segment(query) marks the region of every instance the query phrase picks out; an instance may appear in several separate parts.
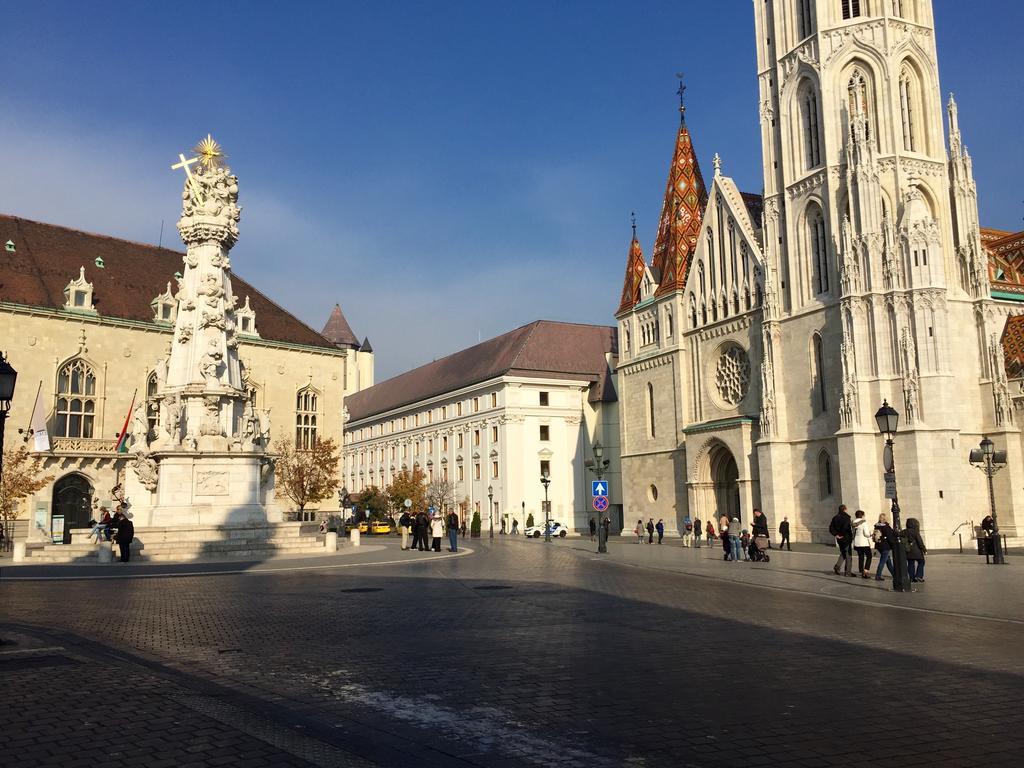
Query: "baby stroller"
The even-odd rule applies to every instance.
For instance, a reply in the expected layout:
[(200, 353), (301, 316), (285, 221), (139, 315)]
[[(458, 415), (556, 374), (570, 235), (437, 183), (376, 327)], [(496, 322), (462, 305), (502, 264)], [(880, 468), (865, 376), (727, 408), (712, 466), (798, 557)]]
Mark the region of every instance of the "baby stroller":
[(751, 561), (756, 562), (770, 562), (770, 555), (768, 554), (769, 540), (767, 536), (759, 535), (754, 536), (748, 553)]

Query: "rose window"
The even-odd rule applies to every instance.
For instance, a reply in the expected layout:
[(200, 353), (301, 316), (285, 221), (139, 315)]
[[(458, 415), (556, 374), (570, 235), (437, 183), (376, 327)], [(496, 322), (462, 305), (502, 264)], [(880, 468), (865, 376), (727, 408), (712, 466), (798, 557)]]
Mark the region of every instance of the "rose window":
[(715, 384), (719, 395), (724, 402), (732, 406), (738, 405), (746, 395), (749, 387), (751, 367), (747, 354), (739, 345), (731, 345), (723, 349), (716, 364), (715, 373)]

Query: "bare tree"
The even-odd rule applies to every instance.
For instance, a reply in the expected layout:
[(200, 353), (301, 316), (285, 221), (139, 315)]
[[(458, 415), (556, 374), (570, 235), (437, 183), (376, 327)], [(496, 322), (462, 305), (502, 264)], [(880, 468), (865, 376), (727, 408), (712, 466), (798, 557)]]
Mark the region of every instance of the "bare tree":
[(453, 483), (447, 480), (434, 480), (427, 485), (426, 492), (426, 498), (427, 504), (443, 515), (454, 505), (455, 497), (455, 491)]

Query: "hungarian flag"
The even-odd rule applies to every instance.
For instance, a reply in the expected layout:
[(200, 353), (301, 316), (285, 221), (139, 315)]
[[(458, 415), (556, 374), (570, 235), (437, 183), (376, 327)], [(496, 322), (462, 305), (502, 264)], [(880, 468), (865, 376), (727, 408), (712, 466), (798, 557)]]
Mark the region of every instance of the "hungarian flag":
[(40, 383), (32, 413), (30, 425), (30, 431), (33, 438), (33, 448), (34, 452), (46, 452), (50, 450), (50, 444), (46, 420), (46, 414), (41, 393), (42, 381)]
[(137, 394), (137, 389), (133, 395), (133, 399), (126, 415), (122, 429), (119, 434), (115, 449), (117, 453), (127, 453), (127, 431), (128, 427), (134, 407)]

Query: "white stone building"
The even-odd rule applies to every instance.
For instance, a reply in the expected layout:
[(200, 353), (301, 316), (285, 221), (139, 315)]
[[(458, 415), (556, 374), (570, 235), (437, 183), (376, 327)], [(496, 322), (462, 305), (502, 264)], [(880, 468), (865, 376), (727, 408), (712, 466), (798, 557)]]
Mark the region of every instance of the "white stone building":
[[(953, 546), (960, 523), (981, 520), (989, 508), (984, 476), (970, 467), (967, 454), (986, 434), (1009, 453), (1009, 466), (995, 478), (1001, 530), (1018, 537), (1024, 502), (1024, 462), (1006, 362), (1011, 352), (1002, 345), (1007, 316), (1024, 310), (1019, 291), (995, 290), (981, 234), (971, 162), (959, 132), (956, 103), (949, 97), (947, 155), (931, 2), (921, 0), (755, 0), (755, 14), (764, 178), (764, 196), (744, 195), (722, 171), (717, 155), (712, 183), (704, 185), (685, 121), (680, 124), (653, 261), (647, 264), (634, 235), (618, 317), (622, 345), (619, 360), (625, 517), (663, 517), (679, 525), (687, 513), (706, 521), (726, 512), (748, 524), (754, 505), (764, 508), (774, 529), (785, 514), (797, 540), (826, 539), (829, 520), (840, 502), (874, 515), (886, 508), (875, 413), (885, 399), (902, 414), (894, 451), (902, 516), (918, 517), (931, 547)], [(992, 242), (1011, 243), (1010, 233), (989, 233)]]
[[(606, 477), (612, 489), (611, 518), (617, 528), (621, 508), (618, 457), (618, 413), (615, 390), (616, 330), (610, 327), (537, 321), (380, 383), (346, 398), (347, 419), (344, 436), (344, 477), (350, 492), (360, 492), (372, 485), (384, 490), (398, 472), (418, 465), (428, 480), (448, 480), (453, 484), (456, 509), (468, 525), (474, 512), (480, 512), (484, 536), (493, 523), (494, 531), (510, 530), (515, 519), (522, 531), (530, 514), (538, 525), (543, 521), (544, 488), (540, 482), (542, 474), (550, 474), (549, 498), (552, 519), (572, 528), (586, 530), (591, 514), (591, 474), (584, 468), (596, 439), (606, 446), (605, 457), (611, 461)], [(494, 497), (489, 511), (488, 487)]]

